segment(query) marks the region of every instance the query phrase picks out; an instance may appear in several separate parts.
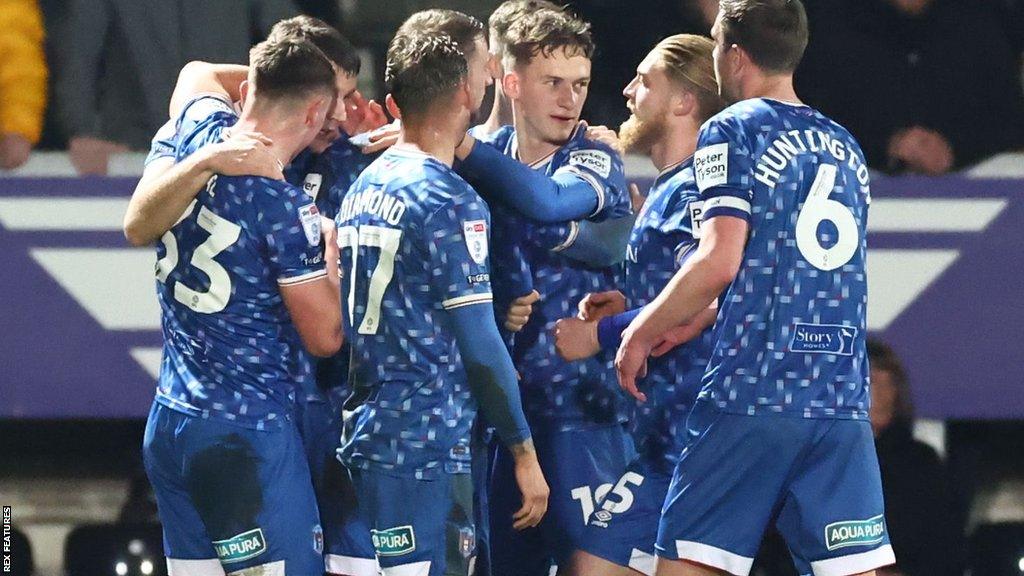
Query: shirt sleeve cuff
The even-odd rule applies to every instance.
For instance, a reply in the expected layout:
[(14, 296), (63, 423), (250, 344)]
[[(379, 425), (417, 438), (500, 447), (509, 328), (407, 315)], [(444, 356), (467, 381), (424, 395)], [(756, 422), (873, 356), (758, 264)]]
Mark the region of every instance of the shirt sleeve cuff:
[(733, 216), (748, 221), (750, 220), (751, 212), (751, 205), (748, 200), (731, 195), (724, 194), (711, 197), (706, 199), (703, 204), (702, 219), (706, 220), (720, 215)]

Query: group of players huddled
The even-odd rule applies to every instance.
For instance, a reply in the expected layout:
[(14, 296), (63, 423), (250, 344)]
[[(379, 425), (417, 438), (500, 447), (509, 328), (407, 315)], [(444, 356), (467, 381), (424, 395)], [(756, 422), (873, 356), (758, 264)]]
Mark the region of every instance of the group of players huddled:
[[(797, 100), (791, 77), (807, 43), (807, 19), (799, 0), (723, 0), (710, 37), (675, 34), (654, 46), (623, 91), (631, 116), (618, 131), (581, 122), (595, 48), (587, 22), (546, 0), (508, 0), (484, 23), (454, 10), (416, 12), (400, 28), (388, 48), (384, 104), (365, 100), (355, 86), (361, 62), (353, 46), (327, 24), (306, 16), (283, 21), (251, 52), (248, 66), (193, 62), (183, 69), (124, 222), (131, 243), (157, 245), (156, 278), (165, 341), (160, 377), (144, 440), (144, 460), (159, 506), (170, 575), (416, 575), (573, 576), (747, 574), (769, 524), (783, 534), (801, 575), (864, 575), (895, 562), (886, 531), (879, 474), (867, 414), (865, 227), (870, 194), (863, 154), (849, 132)], [(646, 194), (627, 184), (621, 153), (647, 155), (660, 172)], [(489, 116), (474, 126), (489, 85), (496, 95)]]

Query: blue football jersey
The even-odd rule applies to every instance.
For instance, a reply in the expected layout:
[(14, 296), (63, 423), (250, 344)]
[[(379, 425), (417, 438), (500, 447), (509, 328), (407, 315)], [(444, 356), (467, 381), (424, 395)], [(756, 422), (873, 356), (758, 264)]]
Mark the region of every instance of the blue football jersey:
[[(187, 103), (177, 118), (171, 118), (159, 128), (152, 139), (150, 148), (144, 161), (144, 165), (148, 166), (151, 162), (160, 158), (181, 159), (177, 155), (180, 133), (193, 131), (196, 123), (204, 120), (209, 113), (216, 112), (216, 121), (227, 126), (234, 124), (237, 119), (237, 109), (221, 95), (211, 94), (199, 94)], [(200, 146), (193, 144), (190, 153)]]
[[(351, 144), (347, 136), (343, 135), (320, 154), (315, 154), (308, 149), (301, 151), (284, 170), (285, 179), (293, 185), (301, 187), (315, 202), (321, 214), (331, 219), (335, 218), (345, 193), (358, 176), (376, 156), (363, 154), (359, 148)], [(331, 401), (333, 405), (340, 408), (350, 392), (347, 385), (349, 364), (350, 346), (347, 339), (340, 350), (330, 358), (314, 359), (304, 352), (298, 360), (300, 380), (303, 387), (301, 400), (317, 402)], [(314, 372), (312, 365), (315, 361), (316, 367)]]
[[(545, 247), (525, 243), (495, 249), (495, 260), (501, 256), (504, 261), (495, 263), (495, 282), (509, 282), (513, 285), (532, 285), (541, 295), (526, 326), (515, 338), (513, 358), (520, 374), (524, 409), (535, 432), (577, 430), (626, 421), (630, 408), (618, 385), (613, 365), (614, 354), (604, 353), (588, 360), (570, 363), (563, 360), (555, 350), (554, 325), (559, 319), (575, 315), (578, 303), (588, 293), (614, 289), (618, 279), (618, 267), (590, 268)], [(570, 171), (593, 186), (598, 198), (597, 210), (589, 218), (596, 221), (627, 216), (632, 212), (621, 157), (610, 148), (585, 138), (585, 130), (579, 127), (563, 147), (531, 166), (549, 176)], [(514, 158), (519, 156), (513, 127), (505, 127), (490, 136), (486, 142)], [(510, 243), (518, 233), (499, 234), (502, 224), (495, 224), (495, 243)], [(516, 276), (531, 273), (530, 281)], [(506, 221), (504, 226), (517, 226)]]
[[(695, 252), (700, 236), (701, 200), (694, 179), (692, 157), (663, 171), (655, 179), (634, 225), (627, 248), (623, 289), (629, 309), (645, 306), (653, 301), (673, 277), (685, 260)], [(639, 385), (648, 397), (647, 402), (637, 404), (629, 425), (639, 453), (653, 467), (671, 474), (686, 439), (686, 416), (696, 399), (710, 355), (712, 343), (711, 329), (699, 337), (674, 349), (666, 355), (648, 360), (647, 374)]]
[(812, 108), (766, 99), (753, 99), (734, 104), (705, 123), (700, 132), (694, 164), (697, 185), (702, 195), (704, 220), (724, 215), (747, 219), (751, 228), (738, 274), (721, 298), (715, 330), (715, 346), (701, 393), (724, 411), (748, 415), (779, 414), (813, 418), (866, 418), (869, 398), (867, 391), (866, 328), (867, 281), (865, 268), (867, 212), (870, 199), (868, 170), (861, 149), (849, 132)]
[[(362, 173), (344, 197), (337, 218), (347, 332), (352, 344), (350, 383), (354, 392), (346, 404), (347, 417), (340, 457), (349, 466), (387, 471), (401, 476), (431, 479), (442, 473), (469, 470), (468, 437), (477, 410), (445, 311), (462, 306), (492, 303), (488, 261), (489, 210), (475, 191), (446, 165), (428, 155), (392, 147)], [(463, 461), (465, 470), (456, 468)]]
[(311, 280), (326, 275), (320, 242), (319, 215), (299, 189), (277, 181), (243, 177), (214, 177), (187, 214), (164, 238), (165, 254), (157, 263), (158, 292), (165, 343), (157, 399), (163, 405), (192, 415), (222, 420), (257, 429), (274, 429), (291, 416), (294, 397), (293, 358), (300, 346), (277, 286)]
[(332, 219), (336, 216), (342, 198), (357, 177), (378, 155), (363, 154), (361, 149), (351, 144), (348, 137), (343, 134), (322, 153), (316, 154), (308, 149), (301, 151), (284, 171), (285, 178), (289, 183), (301, 187), (314, 200), (323, 215)]
[(170, 119), (162, 125), (154, 135), (151, 144), (150, 149), (144, 161), (144, 165), (147, 166), (156, 159), (163, 158), (175, 159), (177, 140), (176, 119)]
[[(179, 161), (206, 145), (221, 141), (225, 130), (236, 123), (238, 119), (237, 109), (220, 95), (198, 95), (186, 104), (177, 118), (170, 123), (174, 128), (174, 134), (161, 133), (167, 129), (166, 123), (155, 137), (147, 162), (162, 155), (162, 148), (168, 145), (173, 146), (175, 161)], [(294, 350), (294, 354), (288, 359), (292, 380), (296, 387), (297, 400), (326, 401), (318, 387), (313, 357), (301, 346)], [(285, 328), (289, 340), (298, 340), (299, 336), (292, 324)], [(291, 183), (301, 187), (301, 183)]]
[(175, 151), (175, 161), (179, 161), (206, 145), (222, 141), (224, 131), (234, 125), (238, 120), (238, 114), (232, 104), (220, 96), (210, 95), (200, 95), (186, 103), (175, 122), (175, 133), (165, 137), (163, 143), (173, 143)]

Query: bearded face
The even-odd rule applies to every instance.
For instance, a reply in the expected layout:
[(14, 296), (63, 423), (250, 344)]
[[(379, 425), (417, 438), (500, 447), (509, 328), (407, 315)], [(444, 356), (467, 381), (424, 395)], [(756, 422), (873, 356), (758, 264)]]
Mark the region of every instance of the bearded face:
[(643, 120), (634, 113), (620, 126), (619, 137), (625, 152), (639, 154), (648, 155), (653, 145), (661, 139), (665, 130), (665, 126), (658, 118)]
[(658, 52), (652, 51), (638, 66), (636, 76), (623, 91), (631, 116), (621, 125), (619, 135), (620, 141), (627, 152), (648, 155), (651, 149), (664, 135), (666, 128), (666, 120), (670, 114), (671, 100), (674, 90), (663, 68)]

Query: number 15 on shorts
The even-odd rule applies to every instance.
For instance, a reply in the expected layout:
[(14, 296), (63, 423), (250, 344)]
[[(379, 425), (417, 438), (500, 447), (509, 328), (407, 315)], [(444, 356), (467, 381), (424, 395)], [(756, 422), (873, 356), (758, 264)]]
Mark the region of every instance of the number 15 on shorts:
[(601, 484), (597, 488), (592, 490), (590, 486), (585, 485), (576, 488), (571, 491), (572, 498), (580, 502), (583, 524), (588, 523), (597, 505), (601, 505), (601, 510), (610, 514), (626, 512), (633, 506), (634, 498), (631, 486), (638, 487), (644, 482), (644, 477), (636, 472), (626, 472), (614, 486), (610, 483)]

